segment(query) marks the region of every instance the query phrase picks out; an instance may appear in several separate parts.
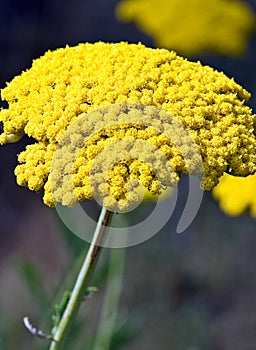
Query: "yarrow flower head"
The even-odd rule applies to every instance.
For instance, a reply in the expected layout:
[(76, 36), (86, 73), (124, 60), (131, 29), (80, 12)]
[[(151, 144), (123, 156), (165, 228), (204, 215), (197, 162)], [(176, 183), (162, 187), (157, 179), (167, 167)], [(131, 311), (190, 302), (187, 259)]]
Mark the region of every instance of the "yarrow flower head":
[(226, 174), (220, 179), (219, 183), (213, 190), (213, 194), (215, 198), (219, 201), (221, 209), (227, 214), (231, 216), (237, 216), (249, 211), (252, 217), (256, 218), (256, 175), (252, 175), (247, 177), (236, 177)]
[(133, 21), (146, 33), (152, 37), (156, 46), (175, 50), (180, 54), (191, 56), (204, 52), (215, 52), (221, 54), (235, 56), (239, 55), (245, 51), (248, 37), (255, 27), (255, 17), (248, 5), (241, 1), (236, 0), (232, 1), (228, 0), (212, 0), (208, 1), (194, 0), (122, 0), (117, 7), (117, 15), (120, 20), (125, 21)]
[(44, 188), (44, 203), (52, 207), (59, 201), (65, 205), (74, 205), (76, 200), (91, 199), (96, 196), (103, 198), (105, 207), (125, 210), (139, 199), (134, 190), (140, 181), (151, 194), (158, 194), (167, 186), (177, 185), (180, 173), (205, 174), (201, 179), (202, 188), (211, 190), (225, 171), (237, 176), (246, 176), (255, 172), (256, 164), (254, 127), (255, 117), (245, 104), (251, 95), (226, 75), (200, 63), (191, 62), (164, 49), (152, 49), (139, 44), (97, 42), (93, 44), (87, 43), (50, 51), (33, 62), (32, 67), (13, 79), (1, 92), (2, 99), (8, 101), (9, 107), (0, 111), (0, 116), (4, 129), (0, 139), (1, 144), (18, 141), (25, 133), (36, 141), (30, 145), (18, 156), (19, 164), (15, 170), (18, 184), (36, 191)]

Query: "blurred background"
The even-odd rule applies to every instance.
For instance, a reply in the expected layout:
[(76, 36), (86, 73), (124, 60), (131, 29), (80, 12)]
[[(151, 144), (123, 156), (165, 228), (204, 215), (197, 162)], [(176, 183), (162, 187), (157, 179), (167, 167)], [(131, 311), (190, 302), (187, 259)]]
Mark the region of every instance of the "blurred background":
[[(155, 236), (142, 244), (121, 251), (126, 257), (117, 257), (117, 267), (125, 259), (122, 287), (115, 330), (109, 349), (137, 350), (168, 349), (183, 350), (256, 350), (256, 223), (248, 214), (235, 218), (230, 218), (220, 211), (218, 204), (212, 197), (211, 193), (205, 193), (200, 209), (194, 221), (184, 233), (177, 235), (176, 228), (187, 194), (186, 178), (180, 186), (178, 205), (167, 225)], [(41, 200), (41, 193), (34, 193), (17, 185), (13, 171), (17, 163), (17, 154), (32, 140), (24, 139), (20, 143), (0, 147), (0, 218), (1, 222), (0, 237), (0, 350), (47, 349), (47, 342), (35, 339), (27, 332), (22, 323), (22, 317), (29, 315), (35, 324), (47, 332), (51, 329), (51, 314), (64, 289), (72, 286), (75, 273), (78, 269), (80, 256), (88, 245), (67, 230), (53, 209), (46, 208)], [(134, 22), (122, 22), (116, 15), (117, 0), (77, 0), (69, 1), (51, 0), (0, 0), (0, 88), (4, 88), (7, 81), (31, 66), (32, 60), (42, 55), (45, 51), (82, 42), (106, 41), (111, 42), (127, 41), (133, 43), (141, 42), (149, 47), (157, 47), (153, 39)], [(211, 52), (200, 52), (189, 59), (214, 67), (232, 77), (252, 94), (249, 104), (256, 112), (256, 36), (255, 29), (247, 40), (247, 49), (237, 57)], [(94, 282), (101, 289), (82, 308), (70, 335), (65, 349), (92, 349), (109, 277), (107, 269), (110, 250), (105, 248), (101, 256)], [(96, 204), (87, 202), (83, 206), (96, 217), (98, 209)], [(252, 12), (256, 13), (256, 2), (250, 0), (242, 2), (249, 5)], [(141, 211), (137, 210), (135, 214), (138, 221)], [(3, 100), (0, 106), (7, 107)]]

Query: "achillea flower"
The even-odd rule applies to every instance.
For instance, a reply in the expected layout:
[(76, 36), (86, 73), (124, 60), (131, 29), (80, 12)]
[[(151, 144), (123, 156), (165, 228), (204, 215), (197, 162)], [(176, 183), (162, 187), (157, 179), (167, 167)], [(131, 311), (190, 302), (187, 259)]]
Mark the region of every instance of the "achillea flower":
[(237, 216), (242, 214), (248, 210), (252, 216), (256, 218), (256, 175), (245, 177), (236, 177), (226, 174), (220, 179), (219, 183), (213, 190), (213, 196), (219, 201), (221, 209), (227, 214), (231, 216)]
[[(18, 157), (20, 163), (15, 170), (18, 184), (37, 191), (44, 187), (45, 191), (44, 202), (50, 206), (55, 205), (56, 200), (68, 205), (73, 205), (75, 200), (91, 199), (93, 194), (90, 181), (94, 181), (98, 195), (103, 196), (106, 203), (118, 202), (122, 208), (136, 200), (133, 191), (128, 189), (137, 186), (136, 180), (140, 180), (152, 194), (157, 194), (166, 186), (174, 186), (177, 182), (179, 173), (198, 173), (198, 154), (202, 157), (204, 177), (201, 182), (203, 189), (211, 190), (225, 171), (238, 176), (246, 176), (255, 172), (256, 164), (254, 126), (255, 117), (245, 103), (251, 95), (226, 75), (201, 64), (188, 61), (167, 50), (148, 48), (141, 44), (118, 43), (114, 44), (100, 42), (93, 44), (87, 43), (48, 52), (34, 62), (31, 68), (13, 79), (1, 92), (2, 96), (9, 104), (9, 108), (0, 110), (0, 118), (5, 129), (0, 138), (1, 144), (17, 140), (24, 134), (34, 138), (36, 143), (27, 147)], [(164, 174), (165, 168), (158, 182), (155, 170), (145, 165), (145, 159), (137, 160), (118, 159), (115, 164), (108, 161), (110, 167), (107, 182), (102, 181), (97, 169), (93, 168), (94, 159), (115, 143), (123, 141), (122, 148), (132, 148), (124, 143), (133, 140), (143, 141), (160, 150), (173, 170), (169, 179)], [(143, 147), (137, 142), (134, 147), (135, 155), (140, 153), (146, 157), (151, 151), (144, 152)], [(166, 137), (166, 131), (174, 124), (177, 132)], [(160, 157), (154, 150), (156, 156), (152, 164), (158, 164)], [(57, 169), (58, 176), (48, 176)], [(197, 153), (193, 148), (193, 141), (197, 147)], [(181, 125), (183, 129), (176, 137)], [(99, 158), (100, 163), (105, 163)]]
[(245, 51), (248, 37), (255, 27), (255, 18), (251, 10), (244, 2), (236, 0), (232, 1), (226, 0), (210, 0), (206, 1), (196, 0), (122, 0), (117, 7), (117, 14), (118, 18), (124, 21), (133, 21), (146, 33), (152, 37), (156, 46), (174, 50), (183, 55), (189, 57), (204, 52), (213, 52), (221, 54), (235, 56), (239, 55)]

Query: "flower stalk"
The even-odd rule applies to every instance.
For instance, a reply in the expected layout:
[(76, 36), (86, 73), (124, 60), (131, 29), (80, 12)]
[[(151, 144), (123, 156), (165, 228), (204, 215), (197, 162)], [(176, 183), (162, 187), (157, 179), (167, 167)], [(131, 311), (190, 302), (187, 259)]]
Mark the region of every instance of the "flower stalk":
[(61, 350), (63, 347), (65, 338), (70, 327), (77, 314), (84, 297), (87, 285), (88, 278), (93, 268), (101, 250), (101, 244), (104, 233), (112, 218), (113, 213), (102, 207), (102, 208), (97, 224), (91, 244), (79, 273), (72, 292), (69, 301), (58, 326), (54, 334), (53, 335), (54, 341), (52, 341), (49, 350)]

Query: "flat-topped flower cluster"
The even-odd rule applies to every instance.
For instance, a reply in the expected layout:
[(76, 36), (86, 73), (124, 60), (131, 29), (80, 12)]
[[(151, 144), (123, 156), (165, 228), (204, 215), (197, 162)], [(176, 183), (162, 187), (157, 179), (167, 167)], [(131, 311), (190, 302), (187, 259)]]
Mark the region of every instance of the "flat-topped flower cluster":
[[(141, 44), (115, 43), (98, 42), (93, 44), (87, 43), (50, 51), (38, 59), (34, 60), (32, 67), (13, 79), (1, 92), (2, 98), (8, 102), (9, 107), (0, 111), (0, 119), (3, 123), (4, 131), (0, 138), (1, 144), (18, 141), (25, 133), (36, 141), (18, 156), (19, 164), (15, 171), (18, 184), (36, 191), (44, 188), (45, 192), (44, 202), (51, 207), (57, 203), (49, 176), (52, 170), (54, 154), (69, 127), (79, 121), (91, 118), (91, 112), (105, 108), (109, 113), (109, 106), (131, 104), (154, 107), (159, 110), (165, 112), (164, 123), (171, 124), (174, 118), (184, 126), (197, 146), (202, 159), (204, 176), (201, 182), (203, 188), (209, 190), (215, 186), (225, 171), (239, 177), (255, 173), (256, 165), (254, 126), (255, 117), (246, 103), (251, 95), (226, 75), (198, 62), (190, 62), (174, 53), (164, 49), (148, 48)], [(77, 200), (92, 199), (92, 193), (88, 179), (95, 157), (108, 145), (122, 139), (143, 139), (161, 150), (167, 158), (176, 173), (188, 173), (183, 154), (174, 148), (173, 144), (162, 135), (150, 128), (157, 113), (148, 111), (145, 115), (145, 123), (139, 127), (130, 122), (129, 113), (125, 123), (120, 128), (106, 127), (106, 121), (101, 112), (94, 114), (95, 124), (99, 126), (96, 133), (83, 144), (72, 169), (73, 183)], [(160, 187), (150, 169), (143, 162), (118, 163), (113, 168), (107, 182), (108, 192), (116, 201), (125, 199), (124, 184), (136, 175), (151, 193), (156, 194)], [(177, 178), (172, 178), (167, 185), (173, 185)], [(70, 205), (68, 199), (59, 200)], [(106, 186), (100, 189), (105, 193)]]

